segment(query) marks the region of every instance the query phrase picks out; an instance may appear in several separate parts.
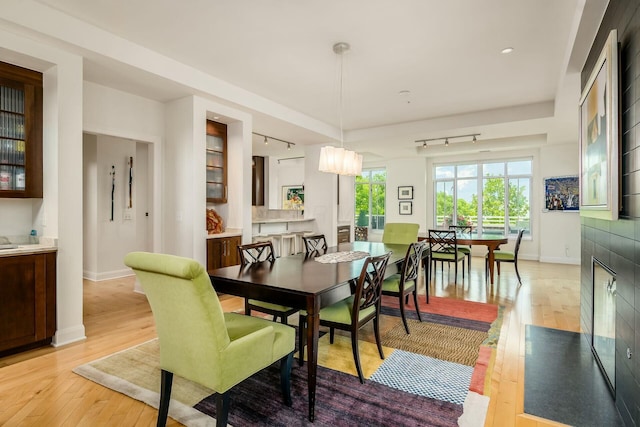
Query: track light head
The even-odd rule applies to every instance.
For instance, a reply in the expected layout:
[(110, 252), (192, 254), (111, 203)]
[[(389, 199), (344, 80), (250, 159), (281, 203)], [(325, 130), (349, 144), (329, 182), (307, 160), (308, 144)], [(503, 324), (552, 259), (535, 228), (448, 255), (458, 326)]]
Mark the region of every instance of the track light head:
[(425, 148), (426, 150), (427, 146), (427, 142), (425, 141), (423, 141), (423, 148)]
[(472, 140), (472, 144), (473, 142), (475, 144), (477, 140), (475, 135), (474, 135)]
[(264, 136), (264, 144), (267, 145), (268, 145), (268, 141), (266, 136)]
[(443, 145), (448, 146), (449, 144), (448, 138), (445, 138), (445, 144)]

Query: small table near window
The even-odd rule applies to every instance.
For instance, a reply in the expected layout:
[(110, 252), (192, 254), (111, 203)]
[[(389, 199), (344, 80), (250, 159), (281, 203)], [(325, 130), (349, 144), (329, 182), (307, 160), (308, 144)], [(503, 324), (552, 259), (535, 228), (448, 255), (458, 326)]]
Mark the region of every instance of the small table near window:
[[(488, 250), (488, 259), (490, 283), (493, 284), (494, 274), (494, 260), (495, 262), (494, 250), (498, 249), (500, 245), (508, 243), (508, 237), (501, 234), (487, 233), (478, 234), (480, 233), (472, 232), (474, 233), (456, 233), (457, 243), (461, 245), (485, 245)], [(419, 241), (424, 240), (428, 240), (428, 236), (423, 233), (419, 233), (418, 238)]]

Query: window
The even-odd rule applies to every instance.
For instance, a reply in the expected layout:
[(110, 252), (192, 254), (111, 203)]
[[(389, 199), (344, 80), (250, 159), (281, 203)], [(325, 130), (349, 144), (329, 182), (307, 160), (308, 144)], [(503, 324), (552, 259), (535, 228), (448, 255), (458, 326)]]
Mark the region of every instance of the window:
[(524, 228), (526, 234), (530, 234), (530, 206), (532, 171), (532, 161), (528, 159), (497, 162), (493, 161), (473, 164), (437, 165), (434, 170), (434, 204), (435, 208), (434, 227), (448, 227), (448, 225), (471, 225), (480, 232), (494, 232), (502, 234), (516, 234), (519, 229)]
[(364, 170), (360, 176), (356, 176), (355, 183), (355, 225), (361, 227), (366, 227), (373, 230), (383, 230), (385, 223), (386, 183), (386, 170), (382, 169), (372, 169), (368, 170)]

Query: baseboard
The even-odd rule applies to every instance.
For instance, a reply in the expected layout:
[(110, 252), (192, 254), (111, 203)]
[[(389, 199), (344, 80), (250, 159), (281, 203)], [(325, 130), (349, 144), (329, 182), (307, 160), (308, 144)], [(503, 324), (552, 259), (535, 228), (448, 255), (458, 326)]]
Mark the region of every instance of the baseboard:
[(540, 257), (540, 262), (553, 263), (564, 264), (579, 265), (582, 263), (581, 262), (580, 258), (558, 257)]
[(57, 347), (65, 345), (86, 339), (85, 330), (84, 325), (80, 325), (64, 330), (57, 330), (52, 340), (52, 346)]
[(88, 280), (95, 281), (100, 281), (113, 279), (131, 276), (135, 273), (129, 268), (125, 269), (98, 273), (95, 272), (83, 271), (83, 278)]

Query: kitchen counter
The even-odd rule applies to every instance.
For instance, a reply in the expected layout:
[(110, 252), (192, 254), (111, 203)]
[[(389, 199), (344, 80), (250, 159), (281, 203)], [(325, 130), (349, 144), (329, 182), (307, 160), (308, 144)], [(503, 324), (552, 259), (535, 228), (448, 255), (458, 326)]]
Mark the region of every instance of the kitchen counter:
[(26, 244), (24, 245), (20, 245), (16, 248), (6, 249), (0, 249), (0, 257), (12, 256), (21, 255), (26, 255), (39, 253), (52, 252), (56, 252), (58, 248), (55, 246), (44, 244)]
[(242, 236), (242, 229), (234, 229), (228, 228), (230, 229), (227, 229), (221, 233), (213, 234), (209, 234), (207, 235), (207, 239), (223, 238), (237, 236)]
[(252, 224), (257, 224), (278, 223), (284, 223), (297, 222), (312, 221), (316, 219), (314, 218), (269, 218), (267, 219), (256, 219), (252, 221)]

